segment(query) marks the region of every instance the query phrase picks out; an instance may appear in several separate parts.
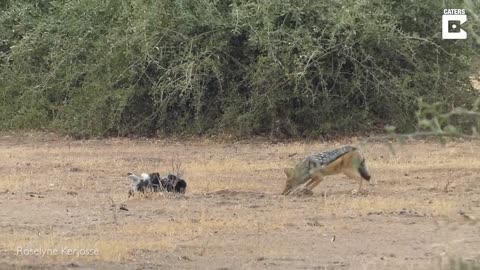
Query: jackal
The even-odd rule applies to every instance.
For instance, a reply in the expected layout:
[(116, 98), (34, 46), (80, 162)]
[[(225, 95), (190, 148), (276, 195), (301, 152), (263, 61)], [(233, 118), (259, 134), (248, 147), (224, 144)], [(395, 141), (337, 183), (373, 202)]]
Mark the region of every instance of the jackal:
[(309, 155), (302, 161), (293, 168), (285, 168), (284, 171), (287, 177), (286, 185), (282, 194), (287, 195), (297, 190), (300, 185), (304, 184), (306, 191), (310, 191), (322, 181), (324, 176), (343, 173), (350, 178), (358, 180), (359, 185), (358, 190), (352, 192), (357, 192), (361, 191), (363, 179), (369, 181), (371, 177), (368, 171), (363, 154), (356, 148), (351, 146), (345, 146), (340, 148), (329, 151)]

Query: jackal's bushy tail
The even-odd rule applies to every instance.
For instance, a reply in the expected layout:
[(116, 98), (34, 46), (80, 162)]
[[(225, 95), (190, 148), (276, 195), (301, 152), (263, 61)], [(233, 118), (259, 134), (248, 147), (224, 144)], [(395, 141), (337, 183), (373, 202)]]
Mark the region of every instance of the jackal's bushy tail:
[(366, 162), (365, 164), (365, 159), (363, 159), (360, 164), (358, 171), (362, 178), (368, 181), (369, 181), (371, 177), (367, 169)]

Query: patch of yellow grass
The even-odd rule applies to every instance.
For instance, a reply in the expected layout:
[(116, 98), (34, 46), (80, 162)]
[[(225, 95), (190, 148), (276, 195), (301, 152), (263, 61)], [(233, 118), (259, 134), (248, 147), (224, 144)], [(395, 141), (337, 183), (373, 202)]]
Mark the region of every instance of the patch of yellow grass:
[(461, 156), (453, 157), (439, 154), (437, 155), (423, 153), (419, 156), (397, 156), (390, 159), (371, 161), (367, 161), (369, 164), (369, 168), (376, 171), (399, 171), (397, 170), (406, 171), (433, 170), (466, 170), (480, 168), (480, 160), (469, 157)]
[(272, 162), (268, 160), (257, 161), (251, 160), (229, 159), (225, 159), (221, 160), (208, 160), (200, 163), (196, 162), (189, 163), (185, 164), (187, 170), (196, 172), (198, 174), (210, 175), (213, 174), (237, 174), (241, 175), (245, 173), (264, 170), (270, 169), (274, 168)]
[[(146, 237), (143, 237), (134, 241), (127, 237), (120, 235), (105, 235), (94, 237), (90, 236), (80, 237), (82, 236), (70, 237), (55, 235), (40, 236), (16, 234), (2, 235), (0, 238), (0, 246), (3, 250), (11, 252), (19, 256), (34, 256), (53, 261), (67, 261), (71, 260), (90, 261), (121, 261), (132, 257), (135, 250), (143, 249), (165, 251), (172, 250), (176, 247), (171, 240)], [(40, 254), (33, 255), (31, 250), (36, 250), (45, 251), (44, 255)], [(21, 253), (22, 251), (27, 253)]]
[[(258, 225), (254, 217), (250, 216), (234, 217), (230, 218), (223, 216), (208, 216), (203, 212), (198, 219), (186, 218), (180, 218), (172, 220), (168, 222), (136, 222), (130, 223), (120, 226), (117, 230), (117, 232), (128, 237), (136, 237), (143, 234), (162, 237), (184, 237), (189, 238), (192, 236), (201, 235), (211, 233), (243, 233), (258, 230)], [(270, 230), (279, 229), (283, 227), (282, 224), (272, 220), (273, 221), (262, 224), (262, 228)]]
[(10, 190), (11, 191), (24, 189), (33, 185), (34, 181), (34, 174), (30, 172), (23, 172), (19, 171), (9, 174), (8, 174), (2, 177), (0, 181), (0, 189)]
[(252, 160), (228, 159), (222, 159), (220, 160), (209, 160), (201, 162), (199, 161), (190, 162), (185, 164), (185, 178), (190, 180), (191, 186), (193, 191), (207, 192), (225, 189), (238, 190), (242, 191), (249, 190), (261, 190), (265, 188), (265, 184), (259, 183), (257, 179), (261, 178), (268, 179), (270, 171), (278, 168), (278, 164), (269, 160), (256, 161)]

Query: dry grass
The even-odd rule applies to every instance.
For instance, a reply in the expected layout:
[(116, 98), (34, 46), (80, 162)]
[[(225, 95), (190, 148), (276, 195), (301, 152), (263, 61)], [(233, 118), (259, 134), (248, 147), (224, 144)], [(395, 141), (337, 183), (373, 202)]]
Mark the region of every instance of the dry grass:
[[(176, 247), (171, 240), (163, 239), (152, 239), (144, 235), (146, 237), (137, 237), (135, 242), (128, 239), (128, 235), (119, 235), (115, 234), (92, 237), (67, 237), (63, 235), (51, 235), (41, 236), (12, 234), (14, 235), (3, 235), (0, 239), (2, 243), (0, 247), (14, 254), (18, 254), (19, 248), (23, 250), (36, 249), (51, 253), (46, 255), (36, 255), (49, 262), (58, 262), (74, 260), (98, 261), (98, 260), (110, 262), (120, 261), (132, 258), (134, 251), (144, 249), (156, 251), (167, 251), (172, 250)], [(80, 250), (97, 250), (95, 255), (83, 255)], [(67, 249), (75, 250), (72, 253), (68, 253)], [(55, 253), (51, 251), (55, 249), (60, 250)]]
[[(47, 261), (54, 264), (73, 260), (77, 261), (132, 262), (141, 252), (185, 253), (189, 256), (207, 257), (222, 254), (227, 258), (228, 250), (234, 248), (239, 256), (253, 251), (260, 256), (280, 258), (288, 256), (290, 249), (284, 243), (292, 234), (305, 243), (309, 241), (312, 230), (329, 241), (332, 233), (350, 235), (372, 225), (356, 226), (367, 217), (392, 218), (423, 218), (427, 227), (430, 219), (458, 219), (458, 210), (466, 210), (478, 216), (476, 205), (478, 201), (476, 178), (480, 167), (480, 161), (477, 157), (480, 146), (473, 143), (451, 143), (445, 147), (434, 143), (421, 142), (398, 147), (395, 156), (383, 144), (372, 144), (364, 148), (368, 161), (368, 166), (378, 185), (367, 186), (371, 193), (364, 196), (353, 196), (349, 193), (357, 185), (343, 176), (330, 176), (316, 189), (313, 197), (284, 197), (279, 195), (284, 183), (283, 167), (292, 166), (307, 154), (339, 146), (344, 143), (305, 143), (275, 144), (265, 143), (225, 145), (208, 142), (187, 142), (182, 144), (156, 140), (148, 141), (112, 140), (98, 141), (68, 141), (60, 139), (43, 138), (14, 139), (2, 136), (0, 146), (0, 193), (5, 199), (0, 210), (0, 216), (16, 217), (14, 223), (0, 222), (0, 253), (14, 254), (18, 246), (30, 246), (36, 248), (55, 248), (59, 246), (99, 248), (99, 256), (91, 257), (49, 256)], [(180, 163), (188, 184), (186, 197), (161, 194), (149, 194), (127, 199), (128, 181), (125, 173), (132, 171), (137, 173), (158, 171), (163, 175), (172, 171), (172, 161)], [(126, 212), (118, 209), (120, 204), (126, 204), (130, 211)], [(298, 246), (300, 252), (309, 253), (308, 249)], [(357, 222), (346, 222), (342, 219), (357, 219)], [(250, 260), (246, 265), (255, 268)]]

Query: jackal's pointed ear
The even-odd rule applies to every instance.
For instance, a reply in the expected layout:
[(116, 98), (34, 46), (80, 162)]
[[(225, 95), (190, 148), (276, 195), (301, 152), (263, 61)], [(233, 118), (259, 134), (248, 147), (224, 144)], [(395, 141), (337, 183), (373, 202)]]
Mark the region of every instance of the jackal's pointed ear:
[(293, 170), (292, 168), (284, 168), (284, 172), (289, 179), (292, 175), (293, 171)]

